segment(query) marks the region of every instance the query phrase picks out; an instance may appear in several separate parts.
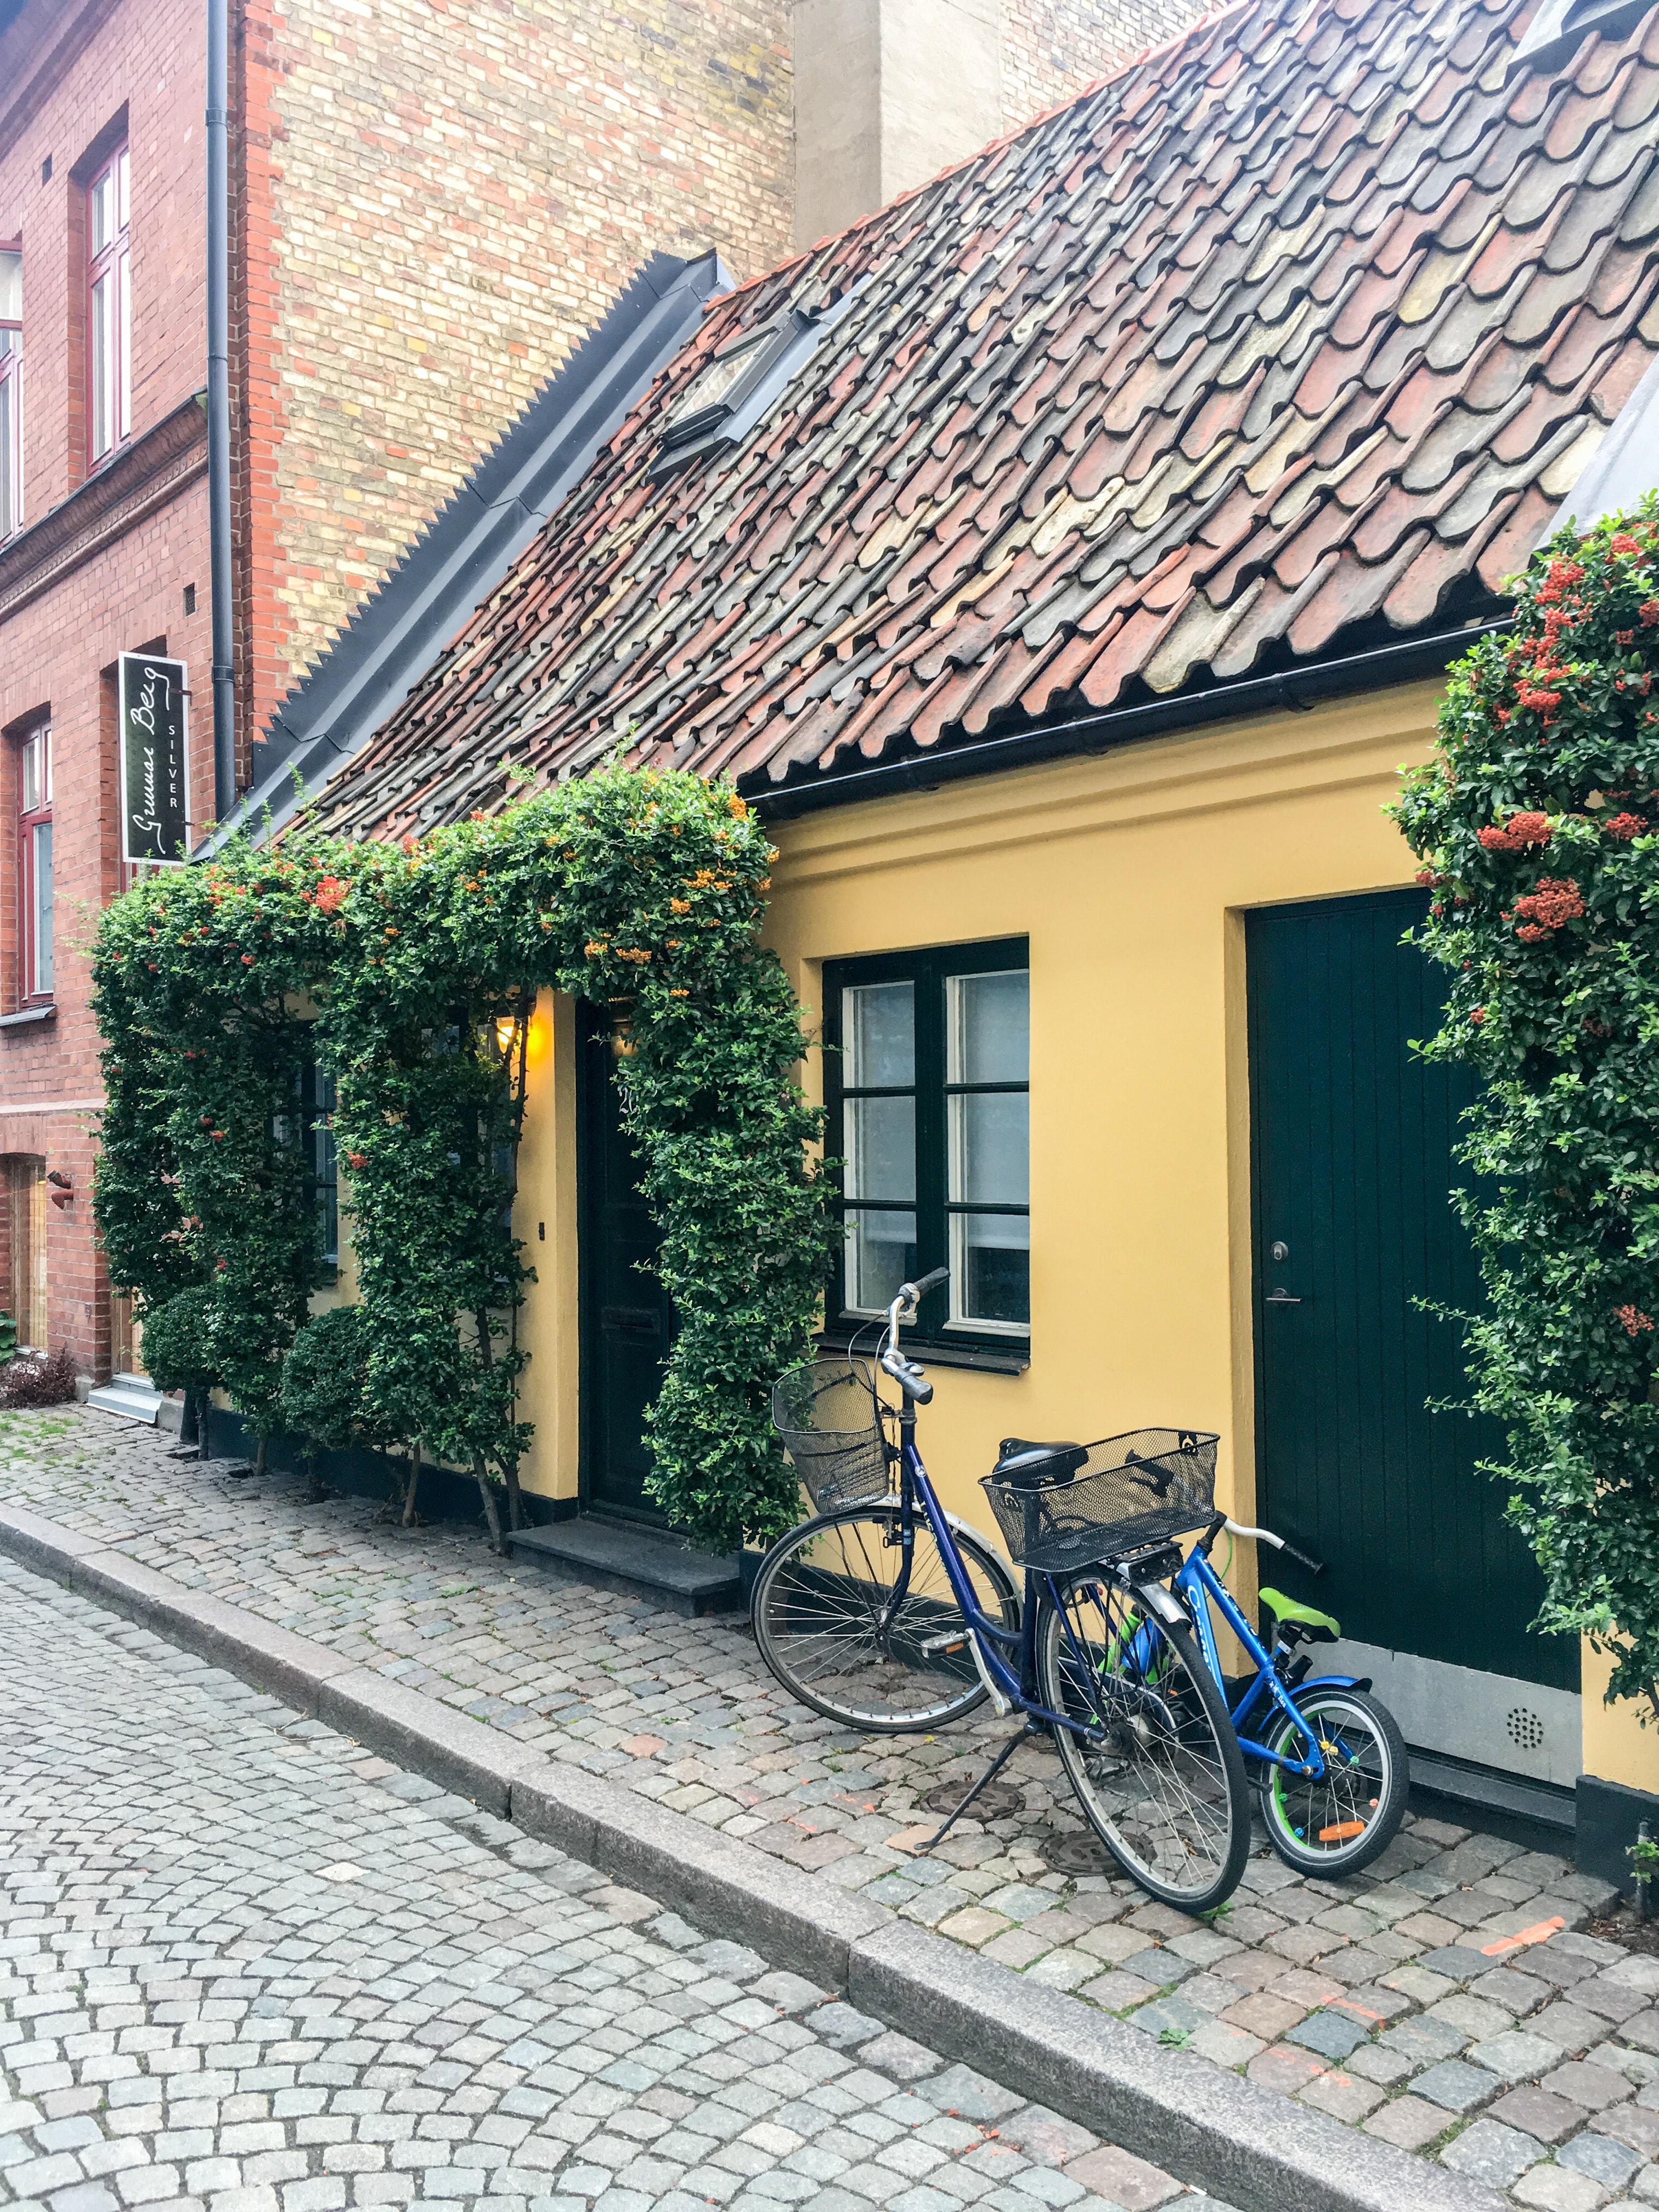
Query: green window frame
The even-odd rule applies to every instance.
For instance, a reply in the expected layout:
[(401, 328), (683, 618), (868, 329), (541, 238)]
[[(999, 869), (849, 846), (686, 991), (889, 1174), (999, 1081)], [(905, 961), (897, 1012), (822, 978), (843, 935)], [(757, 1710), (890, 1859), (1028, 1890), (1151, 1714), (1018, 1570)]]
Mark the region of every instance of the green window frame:
[(1029, 1058), (1029, 941), (1024, 937), (824, 963), (823, 987), (828, 1153), (838, 1162), (836, 1207), (845, 1227), (828, 1300), (826, 1335), (842, 1341), (884, 1309), (901, 1282), (949, 1264), (952, 1279), (922, 1300), (915, 1339), (1000, 1367), (1024, 1364), (1030, 1346)]

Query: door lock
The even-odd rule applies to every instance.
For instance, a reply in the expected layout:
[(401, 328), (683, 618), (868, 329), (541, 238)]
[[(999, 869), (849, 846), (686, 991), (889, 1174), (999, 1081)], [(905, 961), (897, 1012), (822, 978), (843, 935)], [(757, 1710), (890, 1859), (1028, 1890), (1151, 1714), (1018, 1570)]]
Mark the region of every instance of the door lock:
[(1288, 1261), (1290, 1255), (1290, 1249), (1287, 1243), (1281, 1241), (1274, 1241), (1270, 1247), (1270, 1258), (1277, 1264), (1282, 1264)]

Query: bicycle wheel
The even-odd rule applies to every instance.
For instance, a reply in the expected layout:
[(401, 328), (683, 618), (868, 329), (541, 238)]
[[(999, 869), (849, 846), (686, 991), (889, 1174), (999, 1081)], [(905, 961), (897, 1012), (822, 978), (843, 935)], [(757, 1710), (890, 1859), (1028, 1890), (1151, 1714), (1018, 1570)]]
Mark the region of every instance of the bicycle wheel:
[[(871, 1731), (929, 1731), (965, 1715), (985, 1700), (963, 1615), (953, 1595), (938, 1546), (924, 1516), (915, 1517), (910, 1579), (902, 1599), (894, 1603), (902, 1559), (899, 1506), (896, 1502), (847, 1507), (810, 1521), (780, 1540), (763, 1562), (753, 1589), (752, 1615), (757, 1645), (770, 1670), (791, 1693), (830, 1718)], [(992, 1622), (1012, 1628), (1019, 1620), (1019, 1596), (1008, 1569), (982, 1542), (959, 1530), (955, 1540), (975, 1601)]]
[[(1355, 1872), (1376, 1858), (1397, 1833), (1407, 1806), (1410, 1770), (1403, 1739), (1393, 1715), (1376, 1700), (1359, 1690), (1315, 1688), (1292, 1697), (1323, 1751), (1327, 1772), (1316, 1779), (1268, 1765), (1261, 1778), (1261, 1802), (1269, 1838), (1285, 1863), (1303, 1873), (1322, 1875)], [(1306, 1756), (1306, 1741), (1288, 1716), (1276, 1707), (1260, 1739), (1269, 1749), (1291, 1757)]]
[(1201, 1913), (1229, 1897), (1243, 1874), (1249, 1848), (1249, 1795), (1242, 1757), (1221, 1692), (1204, 1663), (1190, 1628), (1165, 1627), (1118, 1585), (1085, 1576), (1054, 1589), (1057, 1604), (1046, 1606), (1037, 1636), (1038, 1686), (1047, 1707), (1101, 1730), (1104, 1741), (1091, 1744), (1061, 1727), (1054, 1730), (1060, 1757), (1086, 1817), (1125, 1872), (1155, 1898), (1189, 1913)]

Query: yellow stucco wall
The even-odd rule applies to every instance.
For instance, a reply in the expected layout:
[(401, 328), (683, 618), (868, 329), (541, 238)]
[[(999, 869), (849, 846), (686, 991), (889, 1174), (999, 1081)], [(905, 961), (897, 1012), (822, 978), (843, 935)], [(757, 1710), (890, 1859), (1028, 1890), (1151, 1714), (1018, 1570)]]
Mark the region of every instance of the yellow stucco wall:
[[(1025, 934), (1030, 939), (1032, 1352), (1029, 1370), (1015, 1377), (938, 1366), (923, 1449), (947, 1504), (983, 1528), (990, 1511), (977, 1485), (1004, 1435), (1100, 1437), (1144, 1425), (1183, 1423), (1222, 1433), (1218, 1498), (1239, 1519), (1254, 1518), (1249, 1203), (1243, 915), (1251, 907), (1397, 886), (1412, 880), (1414, 860), (1383, 812), (1402, 765), (1427, 753), (1438, 690), (1427, 684), (907, 796), (837, 808), (781, 825), (768, 929), (816, 1030), (825, 958)], [(539, 1425), (524, 1479), (545, 1494), (572, 1497), (577, 1486), (574, 1028), (568, 1008), (544, 1000), (532, 1049), (517, 1225), (542, 1276), (525, 1314), (526, 1415)], [(1606, 1672), (1586, 1653), (1587, 1763), (1606, 1778), (1659, 1790), (1659, 1735), (1595, 1703)], [(1250, 1595), (1254, 1561), (1239, 1559), (1234, 1587)], [(810, 1054), (804, 1079), (817, 1093), (823, 1062)]]

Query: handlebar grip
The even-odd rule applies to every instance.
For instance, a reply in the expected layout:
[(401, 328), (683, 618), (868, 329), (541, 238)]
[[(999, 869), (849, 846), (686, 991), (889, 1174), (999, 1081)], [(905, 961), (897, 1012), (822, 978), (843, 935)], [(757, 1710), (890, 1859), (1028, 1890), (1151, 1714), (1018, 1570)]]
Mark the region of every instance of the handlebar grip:
[(915, 1297), (918, 1298), (930, 1291), (947, 1282), (951, 1272), (948, 1266), (941, 1266), (908, 1287)]
[(1316, 1560), (1286, 1541), (1281, 1546), (1283, 1556), (1304, 1568), (1316, 1576), (1324, 1572), (1324, 1563)]

